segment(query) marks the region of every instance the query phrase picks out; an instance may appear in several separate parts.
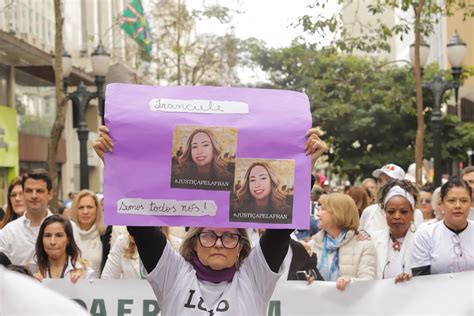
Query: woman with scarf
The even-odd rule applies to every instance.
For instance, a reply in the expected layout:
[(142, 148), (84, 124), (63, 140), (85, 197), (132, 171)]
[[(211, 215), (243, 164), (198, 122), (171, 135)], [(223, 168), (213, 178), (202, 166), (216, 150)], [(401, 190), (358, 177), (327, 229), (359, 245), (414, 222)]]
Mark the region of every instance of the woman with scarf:
[(376, 276), (376, 255), (373, 243), (369, 240), (358, 240), (357, 235), (357, 229), (359, 225), (359, 213), (357, 207), (351, 197), (341, 193), (333, 193), (320, 197), (320, 206), (318, 210), (319, 224), (320, 231), (314, 235), (309, 243), (319, 260), (318, 269), (325, 281), (335, 281), (337, 289), (343, 291), (350, 282), (360, 280), (374, 280)]
[[(163, 315), (213, 315), (218, 313), (228, 315), (265, 315), (268, 304), (277, 283), (284, 270), (282, 265), (289, 246), (291, 230), (284, 229), (276, 230), (268, 229), (252, 250), (246, 229), (205, 227), (190, 228), (184, 237), (179, 254), (173, 250), (163, 233), (157, 227), (128, 227), (128, 230), (135, 240), (140, 257), (148, 274), (147, 279), (155, 293)], [(306, 154), (312, 156), (313, 162), (328, 149), (326, 144), (319, 139), (319, 129), (310, 129), (307, 133), (308, 138), (305, 146)], [(112, 151), (113, 143), (106, 127), (102, 126), (100, 130), (100, 137), (93, 146), (96, 152), (103, 160), (104, 154)]]
[(398, 180), (394, 179), (384, 184), (381, 189), (378, 202), (385, 213), (388, 227), (386, 230), (377, 232), (372, 235), (376, 249), (378, 262), (377, 271), (377, 279), (395, 278), (395, 282), (397, 283), (407, 278), (410, 271), (411, 259), (416, 231), (416, 227), (414, 224), (414, 214), (418, 193), (417, 187), (407, 180)]

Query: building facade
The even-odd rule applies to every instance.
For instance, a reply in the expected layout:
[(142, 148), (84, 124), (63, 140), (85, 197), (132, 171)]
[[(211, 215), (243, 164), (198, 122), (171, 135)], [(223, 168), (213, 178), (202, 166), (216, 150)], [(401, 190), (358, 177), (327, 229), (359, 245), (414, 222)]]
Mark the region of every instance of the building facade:
[[(31, 168), (46, 167), (47, 147), (50, 132), (56, 113), (54, 74), (51, 61), (54, 50), (55, 28), (54, 2), (50, 0), (0, 0), (0, 105), (15, 110), (18, 135), (18, 169), (3, 164), (0, 155), (0, 207), (6, 203), (6, 188), (11, 178)], [(63, 46), (72, 57), (73, 68), (70, 77), (69, 93), (82, 81), (92, 91), (96, 90), (90, 60), (90, 55), (101, 41), (111, 56), (111, 66), (105, 82), (133, 82), (135, 74), (133, 67), (138, 56), (135, 42), (120, 30), (118, 19), (129, 1), (125, 0), (77, 0), (75, 1), (63, 1), (64, 26), (63, 31)], [(79, 143), (77, 134), (72, 123), (72, 103), (69, 102), (65, 128), (58, 150), (59, 196), (65, 198), (68, 192), (75, 192), (79, 190)], [(103, 183), (101, 162), (93, 152), (91, 144), (97, 137), (97, 129), (101, 122), (97, 104), (95, 100), (88, 105), (86, 117), (90, 132), (89, 137), (88, 156), (90, 189), (101, 192)]]

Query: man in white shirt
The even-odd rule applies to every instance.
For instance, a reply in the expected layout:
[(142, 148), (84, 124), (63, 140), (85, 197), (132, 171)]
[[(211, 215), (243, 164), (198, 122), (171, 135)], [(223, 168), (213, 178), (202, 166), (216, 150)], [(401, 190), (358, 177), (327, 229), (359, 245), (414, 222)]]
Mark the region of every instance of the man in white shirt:
[(462, 173), (462, 177), (470, 186), (472, 190), (471, 203), (470, 211), (468, 217), (469, 220), (474, 220), (474, 166), (469, 166), (465, 168), (464, 168)]
[[(375, 203), (364, 209), (361, 216), (359, 229), (364, 231), (371, 235), (388, 228), (384, 211), (380, 207), (378, 203)], [(377, 178), (380, 186), (392, 179), (404, 180), (406, 175), (403, 169), (397, 165), (393, 164), (388, 164), (380, 168), (373, 171), (372, 175)], [(422, 213), (419, 209), (415, 209), (414, 223), (417, 228), (423, 222), (423, 217)]]
[[(16, 220), (9, 223), (0, 231), (0, 252), (3, 252), (10, 260), (13, 264), (24, 265), (30, 268), (34, 273), (36, 270), (36, 264), (34, 258), (36, 242), (40, 226), (44, 219), (52, 214), (48, 207), (49, 202), (52, 198), (53, 193), (52, 188), (52, 182), (48, 172), (44, 169), (35, 169), (24, 175), (22, 181), (24, 198), (26, 206), (26, 211), (24, 215)], [(74, 228), (76, 238), (77, 232)]]

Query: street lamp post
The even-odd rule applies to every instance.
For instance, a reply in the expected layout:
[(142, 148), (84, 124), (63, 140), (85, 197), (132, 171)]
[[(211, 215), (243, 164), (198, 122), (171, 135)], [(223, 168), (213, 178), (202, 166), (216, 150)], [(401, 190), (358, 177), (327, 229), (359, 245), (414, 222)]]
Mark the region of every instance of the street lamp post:
[(98, 101), (100, 115), (103, 123), (104, 109), (104, 92), (105, 76), (108, 71), (110, 63), (110, 56), (106, 51), (102, 43), (100, 43), (91, 55), (91, 62), (95, 78), (95, 82), (97, 89), (95, 92), (88, 91), (83, 82), (80, 83), (75, 91), (69, 94), (67, 92), (69, 81), (69, 75), (72, 69), (71, 56), (64, 51), (63, 54), (63, 65), (67, 65), (69, 70), (66, 72), (63, 66), (64, 88), (65, 92), (69, 97), (73, 104), (73, 127), (77, 129), (78, 138), (80, 143), (80, 190), (89, 188), (89, 170), (87, 156), (87, 145), (89, 130), (86, 120), (86, 113), (89, 102), (96, 97)]
[[(465, 43), (460, 38), (456, 30), (446, 48), (447, 49), (448, 59), (451, 65), (451, 68), (453, 79), (448, 81), (443, 79), (439, 73), (430, 82), (423, 82), (423, 88), (427, 88), (432, 92), (434, 101), (431, 120), (433, 128), (433, 146), (434, 168), (434, 186), (441, 186), (442, 165), (441, 146), (441, 119), (442, 121), (441, 104), (444, 93), (449, 90), (454, 88), (456, 108), (458, 105), (458, 95), (460, 84), (460, 79), (462, 72), (463, 61), (467, 48)], [(421, 68), (425, 65), (429, 51), (429, 45), (422, 43), (420, 62)], [(412, 44), (410, 48), (410, 59), (414, 65), (414, 45)]]
[(82, 81), (79, 85), (74, 93), (68, 94), (73, 103), (73, 106), (76, 110), (77, 115), (74, 119), (80, 145), (80, 189), (89, 189), (89, 175), (88, 164), (87, 145), (89, 130), (86, 121), (86, 113), (87, 107), (90, 101), (97, 96), (97, 93), (88, 91)]

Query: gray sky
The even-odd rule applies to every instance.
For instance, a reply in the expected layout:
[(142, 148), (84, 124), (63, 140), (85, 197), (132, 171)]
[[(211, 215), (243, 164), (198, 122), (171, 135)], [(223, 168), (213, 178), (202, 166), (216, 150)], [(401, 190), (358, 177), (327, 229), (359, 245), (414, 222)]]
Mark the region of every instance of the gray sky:
[[(194, 0), (189, 0), (185, 3), (194, 8), (198, 8), (204, 3), (209, 4), (214, 1), (229, 8), (236, 9), (242, 12), (240, 15), (236, 15), (234, 22), (235, 28), (235, 35), (240, 38), (254, 37), (265, 41), (270, 47), (280, 47), (289, 46), (293, 38), (301, 34), (301, 29), (296, 28), (290, 24), (297, 24), (298, 18), (306, 14), (310, 14), (311, 10), (307, 8), (309, 4), (313, 2), (312, 0), (295, 0), (291, 1), (285, 0), (206, 0), (202, 1)], [(207, 22), (198, 25), (198, 32), (225, 33), (225, 29), (216, 28), (215, 24)]]

